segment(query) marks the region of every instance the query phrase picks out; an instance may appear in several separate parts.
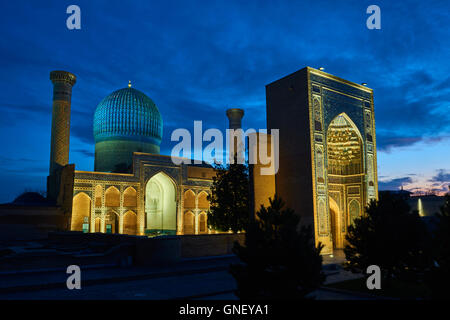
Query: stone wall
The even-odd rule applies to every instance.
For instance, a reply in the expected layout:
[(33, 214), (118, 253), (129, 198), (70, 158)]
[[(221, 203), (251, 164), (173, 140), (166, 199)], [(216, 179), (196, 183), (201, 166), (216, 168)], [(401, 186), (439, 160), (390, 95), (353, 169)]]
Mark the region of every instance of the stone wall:
[(242, 234), (221, 234), (199, 235), (188, 235), (180, 236), (181, 242), (181, 256), (185, 258), (207, 256), (223, 255), (232, 254), (232, 249), (235, 241), (237, 241), (241, 244), (244, 244), (245, 234), (241, 233)]

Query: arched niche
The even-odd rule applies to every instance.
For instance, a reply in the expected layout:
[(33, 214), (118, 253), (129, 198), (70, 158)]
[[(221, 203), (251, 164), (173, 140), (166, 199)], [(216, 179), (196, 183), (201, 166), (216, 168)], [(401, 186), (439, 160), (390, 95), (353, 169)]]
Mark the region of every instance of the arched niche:
[(184, 194), (184, 208), (188, 208), (191, 209), (195, 208), (195, 193), (191, 190), (186, 190)]
[(137, 216), (132, 210), (126, 212), (123, 218), (123, 233), (126, 234), (132, 235), (136, 235), (137, 227)]
[(116, 187), (112, 186), (105, 191), (105, 206), (108, 207), (119, 207), (120, 205), (120, 192)]
[(119, 217), (118, 213), (113, 210), (112, 210), (108, 212), (105, 217), (105, 233), (112, 233), (114, 234), (119, 233)]
[(169, 234), (176, 234), (176, 213), (177, 209), (176, 194), (176, 184), (171, 178), (162, 172), (159, 172), (149, 179), (146, 185), (145, 192), (146, 233), (156, 234), (160, 233)]
[(186, 235), (195, 233), (195, 215), (190, 211), (188, 211), (184, 213), (183, 222), (183, 233)]
[(208, 193), (204, 191), (201, 191), (198, 196), (198, 208), (201, 209), (209, 209), (209, 205), (210, 205), (208, 200), (207, 199)]
[(208, 232), (207, 223), (207, 216), (206, 212), (201, 212), (199, 215), (199, 224), (198, 229), (199, 233), (206, 233)]
[(360, 174), (364, 172), (363, 159), (363, 147), (361, 134), (356, 126), (346, 114), (342, 113), (332, 120), (327, 130), (327, 170), (328, 174), (339, 175), (349, 175)]
[(330, 224), (333, 243), (334, 248), (341, 247), (340, 242), (341, 242), (340, 225), (340, 210), (338, 205), (335, 200), (331, 197), (329, 197), (329, 206), (330, 220)]
[(81, 231), (88, 232), (89, 228), (89, 220), (91, 212), (91, 199), (86, 193), (82, 192), (73, 197), (73, 203), (72, 209), (71, 226), (71, 231)]
[(123, 196), (123, 206), (126, 207), (136, 207), (137, 205), (137, 194), (136, 190), (132, 187), (129, 187), (124, 191)]

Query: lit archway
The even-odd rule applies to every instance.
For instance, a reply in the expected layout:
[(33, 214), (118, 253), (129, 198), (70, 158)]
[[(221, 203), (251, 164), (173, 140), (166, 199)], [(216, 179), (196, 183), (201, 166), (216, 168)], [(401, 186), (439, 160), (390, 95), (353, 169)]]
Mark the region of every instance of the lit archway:
[(187, 190), (184, 194), (184, 208), (194, 209), (195, 207), (195, 193), (191, 190)]
[(81, 231), (88, 232), (89, 228), (89, 221), (91, 210), (91, 199), (86, 193), (82, 192), (77, 194), (73, 199), (72, 215), (71, 220), (71, 231)]
[(208, 196), (207, 192), (203, 191), (201, 191), (198, 196), (198, 208), (201, 209), (209, 209), (209, 201), (207, 200), (207, 196)]
[(114, 211), (109, 211), (106, 216), (105, 219), (105, 232), (107, 233), (111, 233), (116, 234), (114, 233), (119, 233), (119, 218), (118, 214)]
[(145, 205), (147, 232), (154, 233), (176, 234), (176, 212), (177, 208), (176, 197), (176, 186), (173, 180), (164, 173), (160, 172), (152, 177), (146, 184)]
[(132, 211), (127, 211), (124, 216), (123, 219), (123, 233), (126, 234), (132, 235), (136, 235), (137, 225), (137, 218), (136, 214)]
[(356, 126), (344, 112), (332, 120), (327, 131), (327, 170), (328, 174), (339, 175), (350, 175), (363, 173), (363, 161), (362, 154), (363, 152), (361, 135)]
[(136, 207), (137, 205), (137, 194), (136, 190), (132, 187), (128, 187), (124, 192), (123, 195), (123, 206), (126, 207)]
[(199, 224), (198, 229), (199, 227), (199, 233), (207, 233), (208, 229), (207, 228), (207, 214), (205, 212), (201, 212), (199, 216)]
[(98, 216), (96, 219), (95, 217), (95, 228), (94, 232), (101, 232), (101, 220)]
[(188, 234), (194, 234), (195, 232), (195, 225), (194, 220), (195, 216), (191, 211), (187, 211), (186, 213), (185, 211), (183, 222), (183, 232), (185, 235)]
[(95, 188), (95, 207), (101, 207), (102, 205), (102, 195), (103, 189), (101, 185), (97, 185)]
[(338, 248), (342, 247), (341, 242), (340, 231), (339, 233), (340, 227), (339, 229), (340, 223), (340, 212), (339, 207), (335, 200), (333, 198), (329, 197), (329, 206), (331, 231), (332, 235), (333, 244), (334, 248)]
[[(364, 180), (363, 144), (362, 136), (355, 124), (345, 113), (341, 113), (332, 120), (327, 129), (326, 168), (328, 190), (330, 222), (330, 230), (334, 248), (342, 249), (344, 245), (344, 241), (350, 210), (354, 211), (354, 205), (351, 201), (356, 198), (361, 204)], [(344, 204), (342, 210), (334, 199), (342, 199)]]
[(112, 186), (105, 191), (105, 206), (108, 207), (119, 207), (120, 205), (120, 192), (116, 187)]

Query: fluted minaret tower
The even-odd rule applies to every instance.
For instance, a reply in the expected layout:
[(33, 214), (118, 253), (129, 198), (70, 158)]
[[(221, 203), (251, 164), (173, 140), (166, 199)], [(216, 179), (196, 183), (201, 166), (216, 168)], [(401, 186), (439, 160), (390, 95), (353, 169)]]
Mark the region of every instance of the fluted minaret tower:
[(244, 150), (244, 144), (242, 130), (240, 133), (235, 131), (242, 128), (242, 119), (244, 115), (244, 110), (237, 108), (226, 109), (226, 114), (229, 120), (229, 129), (235, 132), (230, 132), (228, 149), (229, 155), (229, 159), (230, 163), (234, 163), (234, 155), (237, 155), (237, 159), (238, 163), (243, 163), (245, 157)]
[(70, 72), (62, 71), (52, 71), (50, 74), (50, 79), (53, 84), (53, 103), (52, 118), (51, 141), (50, 164), (50, 176), (54, 175), (57, 170), (68, 164), (69, 158), (70, 121), (71, 101), (72, 87), (76, 81), (76, 76)]

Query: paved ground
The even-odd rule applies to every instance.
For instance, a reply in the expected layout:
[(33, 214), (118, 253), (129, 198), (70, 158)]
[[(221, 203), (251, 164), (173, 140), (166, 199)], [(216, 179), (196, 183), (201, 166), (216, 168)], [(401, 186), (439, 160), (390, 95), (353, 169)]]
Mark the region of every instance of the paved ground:
[[(168, 267), (136, 268), (114, 268), (82, 270), (82, 277), (81, 290), (68, 290), (65, 284), (68, 276), (64, 270), (40, 273), (9, 275), (0, 275), (0, 300), (17, 299), (109, 299), (133, 300), (146, 299), (200, 299), (229, 300), (237, 299), (233, 292), (236, 287), (234, 279), (228, 272), (229, 264), (238, 260), (233, 256), (223, 256), (221, 257), (185, 260), (177, 265)], [(324, 258), (324, 271), (328, 275), (326, 283), (337, 282), (362, 276), (343, 271), (339, 266), (342, 261), (342, 255)], [(350, 300), (371, 299), (371, 297), (324, 288), (312, 293), (319, 300)]]
[[(58, 289), (42, 290), (31, 292), (10, 293), (4, 295), (0, 295), (0, 299), (85, 299), (89, 300), (94, 299), (119, 299), (124, 300), (131, 299), (135, 300), (144, 299), (182, 299), (210, 297), (211, 293), (217, 293), (220, 297), (220, 291), (232, 291), (235, 287), (234, 280), (228, 272), (224, 271), (218, 272), (210, 272), (206, 273), (156, 278), (152, 279), (129, 281), (109, 284), (84, 286), (79, 290)], [(228, 299), (230, 297), (224, 294), (224, 298)]]

